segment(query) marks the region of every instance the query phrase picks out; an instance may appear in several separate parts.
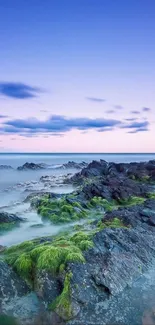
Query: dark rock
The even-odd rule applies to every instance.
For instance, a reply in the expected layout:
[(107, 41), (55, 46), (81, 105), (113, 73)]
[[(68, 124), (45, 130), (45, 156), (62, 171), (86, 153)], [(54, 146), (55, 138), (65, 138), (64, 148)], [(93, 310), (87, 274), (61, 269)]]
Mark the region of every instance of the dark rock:
[(62, 286), (59, 280), (55, 277), (49, 272), (43, 271), (38, 271), (36, 275), (35, 286), (35, 291), (36, 291), (38, 296), (44, 300), (48, 304), (53, 302), (60, 294), (62, 290)]
[(0, 165), (0, 170), (8, 170), (13, 169), (12, 166), (8, 165)]
[(73, 161), (69, 161), (68, 163), (63, 164), (63, 168), (67, 169), (71, 168), (80, 169), (85, 168), (88, 164), (87, 163), (83, 161), (84, 162), (77, 163)]
[(21, 171), (32, 170), (36, 170), (45, 169), (46, 167), (45, 168), (44, 164), (29, 163), (27, 162), (23, 165), (18, 167), (17, 170)]
[(2, 305), (4, 301), (8, 301), (12, 298), (19, 296), (20, 297), (28, 293), (29, 291), (29, 289), (27, 285), (24, 281), (24, 280), (19, 277), (4, 261), (0, 260), (0, 310), (2, 309)]
[(7, 223), (18, 222), (23, 221), (23, 219), (14, 214), (12, 214), (5, 212), (0, 212), (0, 224), (3, 223)]

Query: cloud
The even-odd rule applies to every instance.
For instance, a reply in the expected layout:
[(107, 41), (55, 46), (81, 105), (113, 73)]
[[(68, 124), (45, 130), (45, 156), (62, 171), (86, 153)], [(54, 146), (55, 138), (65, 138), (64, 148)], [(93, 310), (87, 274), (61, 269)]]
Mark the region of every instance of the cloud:
[(124, 120), (129, 121), (136, 121), (138, 119), (136, 118), (127, 118)]
[(136, 133), (140, 132), (149, 131), (149, 129), (148, 128), (150, 123), (147, 121), (143, 121), (141, 122), (136, 122), (128, 124), (121, 126), (120, 127), (124, 129), (134, 129), (126, 132), (128, 133)]
[(106, 100), (102, 98), (90, 97), (86, 97), (86, 99), (93, 102), (102, 103), (106, 101)]
[(10, 82), (0, 82), (0, 94), (6, 97), (10, 97), (16, 99), (27, 99), (37, 97), (37, 96), (41, 91), (42, 90), (36, 87), (33, 87), (22, 83)]
[(114, 105), (114, 108), (117, 109), (124, 109), (124, 107), (120, 105)]
[(97, 119), (83, 118), (80, 117), (76, 118), (69, 118), (64, 116), (54, 115), (45, 120), (39, 120), (35, 118), (23, 119), (17, 119), (11, 120), (4, 122), (0, 128), (0, 132), (6, 134), (8, 133), (13, 134), (17, 134), (31, 136), (35, 134), (45, 134), (47, 133), (60, 135), (61, 134), (73, 130), (73, 129), (85, 131), (92, 129), (101, 132), (101, 130), (108, 131), (110, 127), (112, 129), (120, 125), (121, 121), (113, 119), (95, 118)]
[(8, 118), (10, 116), (5, 115), (1, 115), (0, 113), (0, 118)]
[(144, 108), (143, 106), (142, 111), (147, 112), (151, 111), (151, 108), (145, 107)]
[(128, 124), (124, 126), (121, 126), (121, 128), (132, 128), (130, 129), (135, 128), (135, 129), (138, 128), (136, 129), (140, 128), (144, 128), (149, 126), (149, 122), (147, 121), (143, 121), (141, 122), (136, 122)]
[(149, 131), (149, 129), (144, 127), (144, 128), (135, 129), (135, 130), (129, 131), (126, 133), (134, 134), (140, 132), (144, 132)]
[(133, 114), (138, 114), (136, 115), (141, 114), (141, 112), (137, 110), (134, 110), (130, 112)]
[(116, 112), (113, 110), (107, 110), (106, 113), (108, 114), (112, 114)]

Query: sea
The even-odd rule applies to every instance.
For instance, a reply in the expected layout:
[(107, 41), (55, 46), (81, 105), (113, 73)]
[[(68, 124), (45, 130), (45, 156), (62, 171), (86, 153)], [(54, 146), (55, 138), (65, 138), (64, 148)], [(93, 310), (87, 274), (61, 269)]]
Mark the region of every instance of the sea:
[[(63, 164), (72, 161), (79, 163), (83, 161), (88, 163), (94, 160), (98, 160), (102, 159), (111, 162), (135, 162), (146, 161), (155, 159), (155, 153), (126, 154), (122, 153), (71, 153), (0, 153), (0, 165), (7, 165), (12, 167), (12, 169), (0, 169), (0, 212), (14, 213), (23, 219), (23, 222), (16, 228), (10, 231), (0, 232), (0, 245), (8, 246), (20, 243), (20, 242), (38, 237), (56, 234), (62, 230), (66, 229), (70, 226), (60, 226), (52, 225), (42, 219), (31, 207), (29, 202), (24, 202), (27, 196), (37, 191), (49, 191), (62, 194), (65, 193), (70, 193), (76, 189), (69, 185), (65, 185), (61, 184), (61, 178), (68, 174), (73, 174), (78, 171), (74, 169), (62, 169)], [(40, 170), (31, 170), (21, 171), (17, 170), (17, 167), (22, 166), (25, 162), (42, 163), (47, 164), (48, 168)], [(53, 185), (49, 188), (47, 182), (41, 182), (40, 179), (43, 176), (49, 176), (53, 177)]]

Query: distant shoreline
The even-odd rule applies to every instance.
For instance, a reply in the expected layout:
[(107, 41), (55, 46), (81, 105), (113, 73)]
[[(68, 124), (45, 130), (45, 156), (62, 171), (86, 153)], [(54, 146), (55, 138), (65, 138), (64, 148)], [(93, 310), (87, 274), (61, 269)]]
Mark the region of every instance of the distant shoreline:
[(155, 152), (151, 152), (147, 153), (143, 152), (138, 153), (132, 152), (124, 153), (120, 153), (112, 152), (114, 153), (102, 152), (98, 153), (94, 152), (88, 152), (90, 153), (84, 152), (73, 152), (75, 153), (69, 152), (50, 152), (52, 153), (46, 152), (0, 152), (0, 155), (18, 155), (50, 155), (58, 155), (56, 154), (65, 155), (146, 155), (155, 154)]

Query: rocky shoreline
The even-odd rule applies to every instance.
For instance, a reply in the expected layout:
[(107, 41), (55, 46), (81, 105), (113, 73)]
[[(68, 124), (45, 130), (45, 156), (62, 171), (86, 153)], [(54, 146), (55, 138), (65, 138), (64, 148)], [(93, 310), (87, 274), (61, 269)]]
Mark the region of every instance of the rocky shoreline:
[[(111, 163), (101, 160), (85, 165), (81, 171), (72, 176), (65, 178), (64, 183), (73, 185), (77, 189), (71, 194), (59, 195), (48, 192), (44, 193), (33, 193), (26, 199), (31, 201), (31, 205), (43, 219), (47, 220), (54, 224), (72, 224), (67, 232), (26, 242), (9, 248), (4, 248), (1, 253), (0, 266), (0, 313), (16, 317), (18, 322), (23, 325), (30, 324), (44, 325), (65, 324), (69, 325), (118, 324), (133, 325), (129, 319), (118, 323), (114, 316), (108, 319), (106, 308), (107, 304), (126, 292), (128, 287), (132, 287), (151, 267), (155, 261), (155, 161), (136, 163)], [(135, 325), (140, 325), (139, 315), (135, 309)], [(42, 178), (43, 182), (50, 181), (49, 176)], [(113, 310), (108, 310), (110, 316)]]

